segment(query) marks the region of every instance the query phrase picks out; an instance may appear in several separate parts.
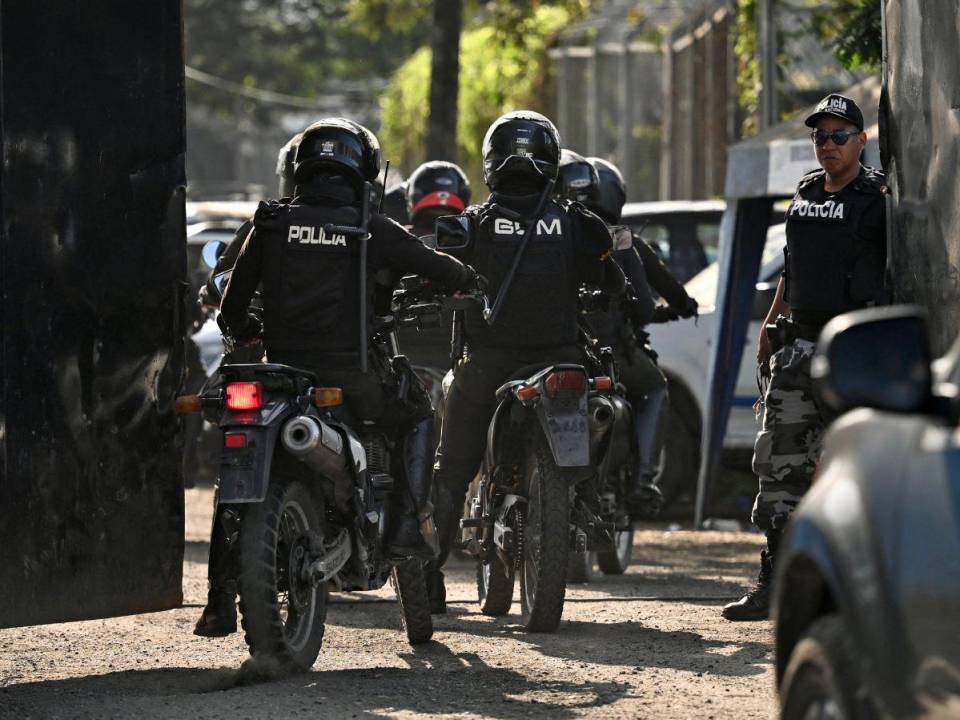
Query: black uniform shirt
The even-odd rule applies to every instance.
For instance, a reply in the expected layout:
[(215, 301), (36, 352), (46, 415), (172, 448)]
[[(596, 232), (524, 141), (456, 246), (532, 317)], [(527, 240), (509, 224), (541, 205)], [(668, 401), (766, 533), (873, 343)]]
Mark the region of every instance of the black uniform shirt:
[(828, 192), (825, 188), (825, 172), (821, 170), (810, 173), (801, 180), (796, 194), (786, 214), (785, 299), (790, 305), (793, 318), (803, 324), (822, 325), (837, 314), (876, 303), (882, 292), (886, 259), (884, 176), (871, 168), (862, 167), (859, 176), (838, 192)]
[[(325, 238), (316, 231), (317, 218), (336, 224), (355, 225), (359, 220), (359, 211), (340, 200), (321, 197), (295, 198), (291, 205), (262, 204), (257, 213), (254, 232), (248, 237), (238, 257), (221, 305), (224, 320), (234, 332), (242, 332), (247, 324), (247, 307), (258, 285), (263, 281), (264, 339), (268, 355), (292, 352), (317, 355), (356, 354), (359, 348), (359, 240), (338, 237)], [(377, 271), (388, 268), (403, 273), (414, 273), (430, 279), (449, 289), (468, 289), (473, 283), (473, 273), (452, 257), (427, 248), (400, 225), (382, 215), (376, 214), (370, 218), (367, 264), (367, 309), (373, 313), (374, 279)], [(307, 239), (298, 232), (312, 227), (315, 233)]]

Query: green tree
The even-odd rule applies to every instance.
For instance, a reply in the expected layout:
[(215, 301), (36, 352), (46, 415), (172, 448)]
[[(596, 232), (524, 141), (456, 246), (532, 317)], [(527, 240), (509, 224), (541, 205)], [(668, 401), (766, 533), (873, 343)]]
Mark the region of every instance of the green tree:
[[(209, 74), (248, 86), (309, 98), (317, 96), (345, 81), (385, 78), (426, 39), (428, 28), (416, 24), (402, 25), (388, 33), (374, 33), (364, 19), (352, 12), (352, 0), (184, 0), (186, 64)], [(230, 113), (237, 111), (237, 96), (189, 83), (188, 100), (192, 104)], [(399, 6), (415, 0), (391, 0), (390, 5)]]
[(818, 36), (832, 47), (839, 61), (849, 69), (861, 68), (873, 71), (879, 70), (882, 59), (882, 21), (881, 0), (834, 0), (828, 10), (821, 10), (813, 14), (813, 27)]
[[(475, 184), (480, 182), (480, 147), (487, 128), (502, 112), (522, 108), (547, 111), (552, 90), (546, 51), (561, 30), (583, 15), (588, 5), (582, 2), (511, 2), (505, 0), (476, 4), (468, 5), (468, 26), (461, 39), (457, 129), (458, 160)], [(426, 114), (429, 103), (431, 52), (429, 47), (422, 47), (397, 69), (381, 98), (381, 139), (389, 156), (407, 173), (426, 158)]]

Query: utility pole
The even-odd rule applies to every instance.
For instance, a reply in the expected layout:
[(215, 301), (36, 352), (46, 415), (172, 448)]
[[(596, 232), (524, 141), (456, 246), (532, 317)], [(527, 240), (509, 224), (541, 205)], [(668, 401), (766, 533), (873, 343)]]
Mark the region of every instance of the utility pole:
[(457, 162), (457, 110), (459, 79), (459, 53), (463, 16), (463, 0), (434, 0), (432, 36), (432, 51), (428, 129), (426, 147), (427, 159)]
[(775, 0), (757, 0), (757, 23), (758, 55), (760, 67), (759, 121), (759, 127), (761, 131), (779, 122), (776, 73), (777, 69), (777, 37), (775, 17)]

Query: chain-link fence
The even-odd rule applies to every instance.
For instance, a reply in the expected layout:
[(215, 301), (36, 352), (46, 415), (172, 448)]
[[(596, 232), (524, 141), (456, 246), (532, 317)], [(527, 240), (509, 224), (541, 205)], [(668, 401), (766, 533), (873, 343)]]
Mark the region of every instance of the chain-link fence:
[[(379, 125), (379, 107), (374, 99), (385, 83), (376, 79), (366, 83), (342, 83), (315, 98), (298, 98), (240, 86), (188, 68), (187, 146), (186, 165), (189, 197), (194, 200), (217, 199), (256, 199), (275, 196), (279, 182), (275, 174), (278, 152), (292, 136), (320, 118), (327, 116), (345, 116), (356, 120), (376, 131)], [(213, 111), (204, 103), (193, 101), (200, 93), (222, 93), (232, 100), (233, 112)]]

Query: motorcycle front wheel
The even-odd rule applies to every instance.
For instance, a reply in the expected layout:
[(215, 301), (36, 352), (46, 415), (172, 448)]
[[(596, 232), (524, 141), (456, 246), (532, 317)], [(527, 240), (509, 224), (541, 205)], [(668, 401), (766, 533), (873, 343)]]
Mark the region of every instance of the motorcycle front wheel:
[(565, 594), (568, 558), (570, 554), (569, 525), (569, 497), (567, 483), (555, 463), (545, 439), (541, 436), (533, 444), (527, 458), (527, 511), (525, 519), (520, 580), (521, 607), (524, 628), (532, 632), (553, 632), (558, 626), (562, 616)]
[(247, 507), (244, 511), (240, 532), (240, 608), (245, 637), (252, 656), (275, 660), (287, 671), (305, 671), (313, 665), (322, 645), (328, 593), (325, 583), (317, 587), (301, 578), (301, 571), (309, 561), (309, 535), (321, 531), (322, 509), (302, 481), (276, 476), (271, 478), (265, 501)]

